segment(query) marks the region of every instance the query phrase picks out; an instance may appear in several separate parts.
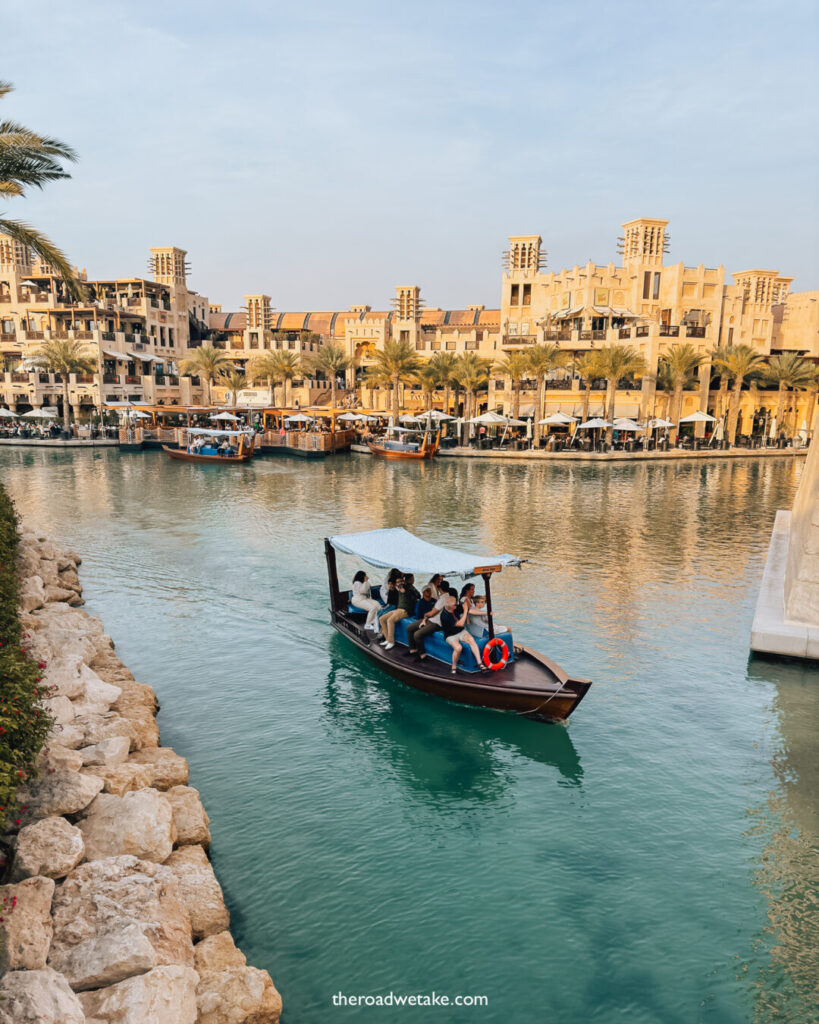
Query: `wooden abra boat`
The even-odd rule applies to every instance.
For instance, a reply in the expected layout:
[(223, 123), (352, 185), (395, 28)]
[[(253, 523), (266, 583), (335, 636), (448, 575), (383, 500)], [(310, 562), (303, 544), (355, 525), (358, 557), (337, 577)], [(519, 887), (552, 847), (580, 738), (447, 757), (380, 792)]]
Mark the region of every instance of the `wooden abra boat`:
[[(395, 528), (325, 538), (325, 552), (328, 570), (332, 625), (386, 672), (410, 686), (436, 696), (462, 703), (512, 712), (541, 721), (564, 721), (572, 714), (592, 685), (588, 680), (571, 677), (561, 667), (540, 652), (514, 642), (511, 632), (495, 633), (489, 578), (505, 566), (520, 566), (521, 560), (510, 555), (490, 556), (484, 559), (428, 544), (403, 529)], [(339, 588), (335, 551), (351, 554), (369, 565), (386, 569), (394, 567), (404, 572), (435, 573), (466, 578), (480, 575), (485, 580), (487, 627), (476, 641), (484, 666), (493, 670), (481, 673), (470, 650), (464, 645), (457, 675), (451, 675), (451, 649), (439, 631), (425, 638), (426, 660), (413, 660), (407, 646), (407, 628), (414, 620), (408, 617), (396, 623), (394, 648), (386, 650), (377, 643), (375, 633), (364, 629), (366, 613), (349, 603), (350, 592)], [(493, 662), (493, 649), (500, 649), (500, 662)], [(375, 589), (371, 595), (378, 600)]]
[(394, 427), (387, 432), (398, 433), (398, 438), (386, 437), (367, 442), (369, 448), (373, 455), (389, 460), (423, 460), (432, 459), (438, 450), (440, 439), (440, 429), (433, 436), (429, 430), (425, 432), (420, 442), (408, 439), (402, 440), (400, 435), (419, 434), (416, 432)]
[(218, 464), (248, 462), (254, 455), (255, 437), (251, 431), (244, 430), (234, 431), (203, 428), (187, 428), (187, 446), (183, 448), (172, 448), (163, 444), (163, 449), (172, 459), (190, 462)]

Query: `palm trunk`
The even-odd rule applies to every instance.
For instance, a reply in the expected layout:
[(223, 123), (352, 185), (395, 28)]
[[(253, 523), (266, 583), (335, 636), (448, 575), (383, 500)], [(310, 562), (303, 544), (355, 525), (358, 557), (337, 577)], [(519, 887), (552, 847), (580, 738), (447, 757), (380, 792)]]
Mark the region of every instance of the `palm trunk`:
[(520, 379), (513, 381), (513, 399), (512, 418), (517, 419), (519, 418), (520, 410), (521, 384), (522, 383)]
[(536, 375), (536, 382), (534, 408), (532, 436), (533, 438), (533, 446), (537, 449), (540, 439), (540, 427), (539, 420), (542, 418), (541, 413), (541, 383), (542, 379), (541, 375)]
[(208, 407), (212, 406), (212, 378), (209, 376), (205, 378), (207, 387), (207, 397)]
[(777, 427), (781, 429), (784, 411), (786, 385), (784, 382), (780, 382), (778, 389), (778, 399), (776, 417)]
[(445, 387), (444, 398), (444, 413), (449, 414), (450, 408), (450, 387), (448, 382)]
[[(618, 381), (616, 379), (607, 381), (606, 404), (606, 408), (604, 411), (604, 418), (609, 419), (613, 422), (613, 415), (615, 406), (616, 394), (616, 390)], [(606, 442), (610, 445), (613, 439), (613, 425), (606, 428)]]
[(727, 432), (729, 445), (733, 446), (735, 442), (736, 433), (743, 378), (738, 376), (734, 384), (732, 391), (729, 405), (728, 424)]
[(717, 419), (721, 419), (725, 412), (728, 393), (728, 379), (725, 375), (720, 378), (720, 385), (717, 398), (717, 404), (716, 415)]
[(585, 383), (581, 422), (587, 421), (589, 417), (590, 399), (592, 385), (592, 381), (590, 380)]
[(268, 389), (269, 393), (268, 400), (270, 405), (273, 406), (275, 401), (272, 379), (271, 377), (267, 377)]
[(670, 417), (674, 424), (670, 431), (670, 442), (675, 445), (678, 435), (678, 427), (682, 409), (683, 384), (680, 384), (675, 387), (673, 394), (673, 415)]
[(63, 373), (63, 418), (65, 431), (70, 433), (71, 425), (71, 412), (69, 400), (68, 373)]
[(394, 423), (397, 425), (400, 417), (400, 394), (399, 390), (400, 386), (400, 381), (398, 375), (394, 375), (392, 379), (392, 402)]
[(336, 405), (336, 376), (334, 371), (331, 378), (331, 408), (335, 409)]

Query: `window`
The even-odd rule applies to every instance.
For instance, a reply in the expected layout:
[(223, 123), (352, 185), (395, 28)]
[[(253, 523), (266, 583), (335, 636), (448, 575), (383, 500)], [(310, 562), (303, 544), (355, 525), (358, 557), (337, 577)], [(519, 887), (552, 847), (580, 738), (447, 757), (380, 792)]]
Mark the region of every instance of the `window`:
[(520, 293), (519, 285), (515, 284), (511, 285), (510, 302), (511, 305), (519, 305), (519, 291)]
[(523, 284), (523, 294), (522, 305), (531, 305), (531, 284)]
[(643, 299), (646, 300), (650, 298), (651, 280), (651, 272), (649, 271), (644, 272), (643, 291)]
[(733, 343), (733, 339), (734, 329), (732, 326), (728, 331), (727, 347), (730, 347)]
[(655, 272), (654, 275), (652, 297), (653, 301), (659, 299), (660, 291), (660, 276), (661, 276), (659, 272)]
[(400, 330), (400, 341), (409, 343), (409, 330)]

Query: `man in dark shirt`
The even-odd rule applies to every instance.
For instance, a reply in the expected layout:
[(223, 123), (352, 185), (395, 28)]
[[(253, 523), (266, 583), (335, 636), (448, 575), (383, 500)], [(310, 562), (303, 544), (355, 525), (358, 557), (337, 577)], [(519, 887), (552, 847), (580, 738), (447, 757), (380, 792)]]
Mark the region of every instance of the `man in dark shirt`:
[(444, 608), (441, 614), (441, 627), (447, 643), (453, 649), (451, 673), (455, 676), (463, 644), (470, 647), (481, 672), (487, 671), (481, 660), (480, 652), (474, 637), (466, 629), (471, 603), (470, 597), (465, 596), (462, 605), (457, 603), (454, 595), (450, 594), (447, 598)]
[(385, 650), (391, 650), (395, 645), (395, 626), (397, 622), (406, 617), (411, 617), (414, 613), (416, 604), (420, 598), (420, 594), (414, 586), (414, 574), (406, 574), (403, 581), (399, 580), (395, 583), (398, 596), (397, 608), (382, 615), (381, 621), (384, 639), (381, 643)]

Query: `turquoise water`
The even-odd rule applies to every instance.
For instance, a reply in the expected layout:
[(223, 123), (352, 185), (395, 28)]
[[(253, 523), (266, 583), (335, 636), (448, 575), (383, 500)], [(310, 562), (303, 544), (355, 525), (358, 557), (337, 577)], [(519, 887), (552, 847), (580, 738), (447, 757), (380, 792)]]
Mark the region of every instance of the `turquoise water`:
[[(813, 1019), (819, 943), (816, 920), (819, 672), (804, 667), (747, 660), (750, 622), (773, 517), (792, 500), (802, 464), (789, 459), (623, 465), (515, 465), (449, 460), (414, 467), (347, 455), (319, 463), (270, 459), (231, 469), (171, 463), (160, 454), (16, 452), (0, 451), (1, 476), (28, 519), (82, 551), (88, 609), (102, 616), (125, 662), (160, 696), (162, 740), (187, 756), (211, 818), (214, 865), (226, 891), (236, 937), (251, 963), (268, 968), (285, 997), (285, 1024), (356, 1021), (609, 1022), (801, 1022)], [(503, 573), (494, 590), (498, 618), (516, 624), (519, 636), (595, 684), (568, 728), (437, 702), (384, 677), (329, 628), (322, 537), (328, 533), (402, 524), (444, 544), (482, 551), (513, 551), (531, 560), (524, 570)], [(466, 1009), (335, 1007), (332, 996), (390, 992), (488, 997), (488, 1006)]]

